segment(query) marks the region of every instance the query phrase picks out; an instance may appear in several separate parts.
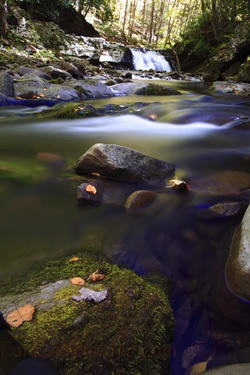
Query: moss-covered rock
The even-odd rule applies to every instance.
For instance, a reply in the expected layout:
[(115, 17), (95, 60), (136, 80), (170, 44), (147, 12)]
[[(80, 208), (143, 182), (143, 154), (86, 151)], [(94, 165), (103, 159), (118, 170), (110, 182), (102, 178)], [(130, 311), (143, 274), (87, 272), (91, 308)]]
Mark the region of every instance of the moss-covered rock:
[[(168, 363), (174, 324), (172, 312), (167, 296), (169, 288), (168, 280), (161, 276), (151, 275), (143, 278), (138, 276), (132, 271), (113, 265), (100, 256), (84, 252), (74, 255), (81, 260), (72, 262), (69, 257), (58, 260), (49, 261), (43, 266), (4, 284), (0, 285), (0, 304), (5, 316), (12, 306), (10, 301), (15, 301), (15, 305), (19, 307), (31, 301), (35, 306), (35, 313), (31, 322), (26, 322), (13, 330), (14, 335), (25, 347), (34, 356), (46, 358), (64, 374), (78, 375), (83, 374), (168, 374)], [(108, 296), (104, 301), (97, 303), (86, 301), (77, 302), (72, 299), (72, 295), (77, 295), (80, 286), (71, 284), (70, 277), (79, 276), (86, 280), (86, 287), (96, 290), (108, 289)], [(97, 283), (87, 281), (88, 276), (98, 269), (100, 273), (105, 274), (105, 278)]]
[(137, 95), (158, 95), (162, 96), (169, 95), (180, 95), (181, 93), (174, 89), (166, 86), (152, 84), (148, 84), (147, 86), (140, 88), (134, 93)]
[(52, 107), (52, 108), (44, 110), (39, 113), (34, 114), (34, 117), (40, 119), (71, 119), (100, 116), (99, 110), (94, 107), (93, 106), (88, 104), (86, 105), (82, 103), (75, 103), (71, 102), (69, 103), (59, 104)]

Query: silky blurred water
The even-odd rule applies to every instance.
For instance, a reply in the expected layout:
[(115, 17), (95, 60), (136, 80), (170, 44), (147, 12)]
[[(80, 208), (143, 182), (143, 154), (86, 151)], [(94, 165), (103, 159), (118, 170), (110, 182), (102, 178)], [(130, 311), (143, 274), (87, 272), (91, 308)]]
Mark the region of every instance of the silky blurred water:
[[(147, 155), (173, 163), (176, 167), (176, 176), (188, 183), (212, 175), (227, 175), (240, 172), (243, 180), (239, 182), (239, 190), (249, 187), (250, 183), (249, 165), (250, 153), (249, 130), (235, 129), (234, 125), (247, 122), (250, 115), (250, 100), (246, 97), (229, 96), (215, 97), (190, 91), (195, 87), (193, 83), (186, 88), (182, 83), (183, 96), (158, 97), (136, 97), (95, 100), (88, 102), (99, 107), (109, 104), (125, 105), (137, 101), (150, 102), (150, 106), (133, 115), (109, 116), (72, 120), (38, 121), (31, 120), (30, 114), (41, 109), (17, 108), (1, 108), (0, 113), (0, 199), (1, 203), (0, 220), (1, 255), (0, 280), (32, 268), (34, 264), (88, 247), (99, 248), (112, 260), (131, 267), (141, 274), (151, 269), (166, 268), (182, 281), (186, 292), (202, 296), (207, 287), (207, 294), (225, 263), (234, 229), (240, 220), (236, 219), (219, 224), (221, 229), (216, 231), (219, 223), (204, 222), (197, 217), (197, 209), (225, 200), (224, 191), (211, 195), (205, 188), (200, 192), (191, 190), (189, 195), (164, 195), (164, 189), (159, 191), (160, 200), (142, 215), (132, 216), (126, 213), (122, 205), (109, 203), (98, 207), (78, 207), (76, 200), (76, 188), (79, 183), (69, 167), (95, 143), (113, 143), (132, 148)], [(124, 187), (114, 183), (112, 192), (114, 199)], [(178, 367), (173, 374), (180, 375)], [(198, 83), (196, 92), (201, 90)]]

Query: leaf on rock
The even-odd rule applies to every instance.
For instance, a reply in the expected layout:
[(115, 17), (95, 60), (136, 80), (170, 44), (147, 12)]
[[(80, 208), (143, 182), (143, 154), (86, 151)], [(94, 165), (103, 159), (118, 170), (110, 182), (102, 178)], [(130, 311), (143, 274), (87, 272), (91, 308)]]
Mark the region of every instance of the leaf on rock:
[(98, 192), (97, 191), (95, 187), (95, 186), (89, 184), (89, 185), (86, 186), (85, 190), (89, 193), (94, 195)]
[(79, 290), (80, 296), (73, 296), (72, 299), (76, 301), (86, 300), (90, 301), (92, 300), (97, 303), (101, 302), (102, 301), (107, 298), (107, 289), (100, 291), (95, 291), (91, 289), (83, 287)]
[(71, 263), (76, 262), (82, 260), (82, 258), (77, 257), (73, 257), (69, 259), (70, 264)]
[(169, 180), (169, 185), (166, 186), (169, 188), (174, 188), (175, 190), (182, 191), (190, 191), (191, 189), (189, 185), (185, 182), (181, 180), (175, 179), (171, 179), (173, 180)]
[(83, 279), (80, 277), (75, 277), (70, 280), (72, 284), (77, 285), (83, 285), (81, 286), (85, 285), (85, 283), (84, 279)]
[(205, 370), (206, 372), (207, 363), (209, 362), (205, 361), (207, 362), (201, 362), (196, 364), (192, 366), (190, 375), (197, 375), (203, 373)]
[(33, 314), (35, 310), (35, 308), (34, 306), (30, 304), (26, 304), (25, 306), (20, 307), (15, 310), (14, 310), (7, 315), (6, 321), (13, 327), (18, 327), (25, 321), (31, 321), (33, 317)]
[(98, 273), (98, 270), (94, 272), (95, 273), (90, 274), (87, 280), (89, 281), (93, 281), (93, 282), (101, 280), (105, 278), (105, 275), (103, 274)]

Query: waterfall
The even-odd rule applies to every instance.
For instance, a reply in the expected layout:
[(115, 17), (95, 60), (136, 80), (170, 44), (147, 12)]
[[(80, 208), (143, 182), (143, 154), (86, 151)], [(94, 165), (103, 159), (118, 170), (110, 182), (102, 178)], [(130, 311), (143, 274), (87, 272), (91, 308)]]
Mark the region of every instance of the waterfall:
[(165, 71), (169, 72), (172, 71), (171, 67), (169, 63), (162, 54), (159, 53), (155, 51), (149, 50), (144, 50), (146, 51), (135, 49), (131, 49), (133, 61), (133, 65), (135, 70), (148, 70), (152, 69), (158, 71)]

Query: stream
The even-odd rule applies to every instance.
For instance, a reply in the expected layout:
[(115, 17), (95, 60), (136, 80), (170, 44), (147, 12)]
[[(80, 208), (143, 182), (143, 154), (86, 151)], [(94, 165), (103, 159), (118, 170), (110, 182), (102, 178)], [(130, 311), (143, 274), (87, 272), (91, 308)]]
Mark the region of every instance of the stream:
[[(210, 205), (235, 200), (235, 194), (250, 187), (250, 152), (249, 131), (241, 125), (250, 121), (250, 98), (246, 96), (228, 95), (209, 95), (202, 83), (172, 81), (168, 84), (182, 92), (182, 96), (156, 97), (120, 97), (87, 101), (99, 107), (111, 104), (125, 105), (136, 102), (148, 102), (152, 104), (136, 114), (100, 117), (72, 120), (34, 121), (29, 115), (43, 108), (8, 107), (0, 109), (0, 150), (1, 248), (0, 281), (12, 275), (18, 274), (48, 259), (72, 253), (84, 247), (99, 247), (110, 260), (129, 267), (139, 274), (161, 269), (172, 277), (174, 285), (171, 298), (177, 322), (171, 361), (171, 375), (190, 375), (193, 364), (210, 361), (211, 367), (244, 360), (246, 350), (249, 361), (250, 333), (249, 323), (227, 321), (219, 308), (216, 297), (218, 288), (223, 284), (225, 263), (228, 255), (233, 234), (242, 217), (208, 218), (203, 213)], [(111, 203), (96, 207), (78, 207), (76, 200), (76, 189), (78, 182), (70, 166), (95, 143), (113, 143), (132, 148), (147, 155), (173, 163), (176, 167), (176, 176), (190, 185), (191, 191), (187, 194), (172, 194), (171, 200), (162, 194), (158, 203), (140, 215), (128, 215), (121, 205)], [(113, 194), (118, 196), (120, 187), (118, 182)]]

